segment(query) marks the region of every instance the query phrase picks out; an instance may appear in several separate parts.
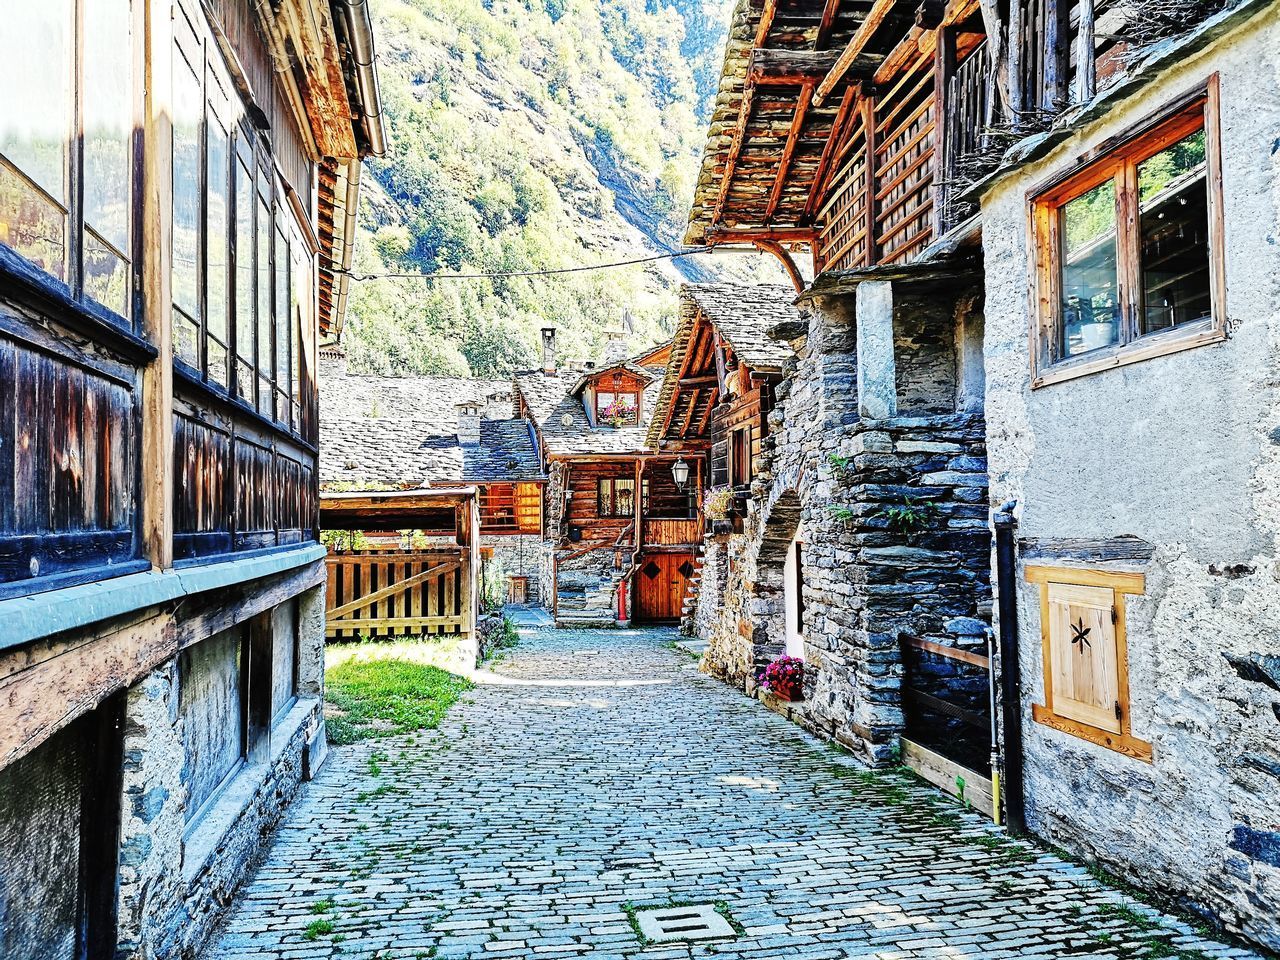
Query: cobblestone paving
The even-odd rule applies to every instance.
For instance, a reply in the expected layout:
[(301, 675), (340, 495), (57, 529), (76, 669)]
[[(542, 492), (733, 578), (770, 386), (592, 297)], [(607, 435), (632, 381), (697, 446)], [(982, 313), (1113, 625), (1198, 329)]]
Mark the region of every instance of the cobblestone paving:
[[(672, 634), (660, 631), (542, 631), (526, 631), (520, 646), (450, 713), (439, 730), (338, 749), (292, 809), (261, 869), (248, 885), (205, 960), (273, 960), (429, 958), (796, 958), (800, 960), (954, 958), (1244, 958), (1253, 954), (1199, 939), (1190, 929), (1099, 885), (1082, 869), (1012, 842), (935, 792), (895, 775), (869, 774), (755, 702), (697, 673), (692, 658), (671, 648)], [(740, 936), (711, 943), (644, 945), (633, 931), (627, 906), (715, 901), (731, 918)]]

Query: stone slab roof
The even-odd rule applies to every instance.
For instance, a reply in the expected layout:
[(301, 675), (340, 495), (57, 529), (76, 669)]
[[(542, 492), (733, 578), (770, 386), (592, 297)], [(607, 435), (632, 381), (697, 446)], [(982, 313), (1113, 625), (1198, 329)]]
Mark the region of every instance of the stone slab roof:
[(651, 379), (641, 395), (640, 424), (617, 428), (606, 426), (593, 428), (588, 420), (578, 386), (585, 373), (578, 370), (547, 373), (540, 370), (516, 373), (515, 382), (539, 428), (547, 453), (556, 456), (627, 454), (647, 451), (646, 438), (649, 424), (655, 411), (665, 367), (634, 367)]
[[(510, 381), (429, 377), (386, 377), (347, 375), (322, 369), (320, 388), (320, 483), (327, 484), (338, 482), (418, 486), (426, 484), (536, 480), (543, 478), (528, 422), (513, 417)], [(473, 402), (483, 409), (479, 444), (463, 446), (457, 441), (457, 404)]]
[(788, 345), (768, 338), (768, 331), (780, 323), (799, 319), (800, 315), (794, 304), (797, 295), (791, 286), (783, 284), (750, 284), (717, 283), (684, 285), (680, 292), (682, 300), (692, 301), (730, 345), (740, 361), (761, 372), (781, 372), (783, 363), (794, 354)]

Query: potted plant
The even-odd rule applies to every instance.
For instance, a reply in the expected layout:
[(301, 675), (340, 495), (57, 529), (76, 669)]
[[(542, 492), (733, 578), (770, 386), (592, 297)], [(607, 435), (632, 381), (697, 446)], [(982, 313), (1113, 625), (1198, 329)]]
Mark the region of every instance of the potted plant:
[(733, 503), (733, 489), (727, 486), (720, 486), (709, 489), (704, 496), (703, 505), (703, 511), (707, 518), (716, 521), (728, 520), (730, 516), (730, 509)]
[(614, 400), (600, 411), (601, 419), (615, 428), (619, 428), (626, 424), (635, 422), (635, 405), (620, 397)]
[(800, 701), (803, 696), (804, 672), (804, 661), (800, 658), (784, 655), (777, 658), (767, 665), (760, 675), (759, 680), (761, 688), (784, 700), (791, 701)]

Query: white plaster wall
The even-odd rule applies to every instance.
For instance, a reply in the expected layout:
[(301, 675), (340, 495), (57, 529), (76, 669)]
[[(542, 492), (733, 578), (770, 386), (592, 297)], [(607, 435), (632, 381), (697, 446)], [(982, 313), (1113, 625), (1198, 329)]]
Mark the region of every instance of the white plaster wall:
[[(1019, 537), (1042, 539), (1137, 536), (1155, 545), (1152, 561), (1113, 565), (1147, 574), (1147, 595), (1130, 599), (1127, 606), (1133, 734), (1154, 744), (1154, 764), (1147, 765), (1031, 722), (1030, 705), (1043, 699), (1038, 599), (1033, 587), (1019, 584), (1029, 824), (1064, 845), (1221, 915), (1228, 925), (1274, 947), (1280, 945), (1280, 867), (1229, 847), (1239, 826), (1266, 833), (1280, 830), (1280, 692), (1241, 678), (1224, 657), (1280, 654), (1280, 588), (1276, 560), (1280, 521), (1280, 364), (1280, 5), (1269, 9), (1178, 66), (1039, 161), (998, 184), (983, 200), (983, 239), (986, 262), (986, 406), (992, 503), (1018, 500)], [(1229, 340), (1031, 391), (1029, 365), (1030, 283), (1027, 194), (1099, 143), (1125, 130), (1216, 72), (1220, 75)]]

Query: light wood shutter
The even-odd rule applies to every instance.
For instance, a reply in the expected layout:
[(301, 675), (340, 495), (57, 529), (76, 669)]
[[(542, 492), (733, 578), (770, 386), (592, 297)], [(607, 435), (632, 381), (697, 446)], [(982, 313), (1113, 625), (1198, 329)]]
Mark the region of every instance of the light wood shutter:
[(1113, 733), (1121, 732), (1118, 655), (1115, 619), (1115, 593), (1111, 588), (1050, 582), (1048, 589), (1053, 708), (1057, 714)]

